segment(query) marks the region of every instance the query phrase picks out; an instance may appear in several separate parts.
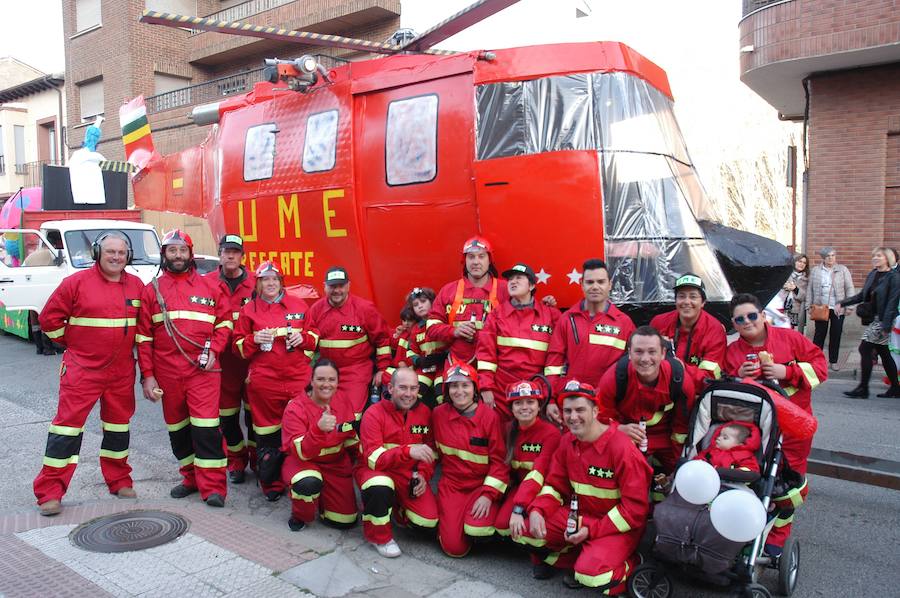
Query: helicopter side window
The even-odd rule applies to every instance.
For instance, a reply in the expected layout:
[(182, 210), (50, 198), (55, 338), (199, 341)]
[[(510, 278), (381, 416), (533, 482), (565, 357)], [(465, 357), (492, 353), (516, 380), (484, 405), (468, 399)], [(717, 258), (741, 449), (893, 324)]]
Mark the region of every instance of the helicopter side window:
[(338, 109), (310, 115), (307, 120), (302, 163), (303, 171), (307, 173), (324, 172), (332, 169), (335, 165), (338, 122)]
[(435, 179), (437, 168), (437, 130), (438, 96), (433, 94), (393, 101), (389, 104), (388, 109), (385, 144), (386, 177), (388, 186), (394, 186), (428, 182)]
[(272, 177), (275, 157), (275, 135), (278, 131), (275, 123), (267, 123), (248, 128), (246, 135), (244, 153), (244, 181), (250, 181), (267, 179)]

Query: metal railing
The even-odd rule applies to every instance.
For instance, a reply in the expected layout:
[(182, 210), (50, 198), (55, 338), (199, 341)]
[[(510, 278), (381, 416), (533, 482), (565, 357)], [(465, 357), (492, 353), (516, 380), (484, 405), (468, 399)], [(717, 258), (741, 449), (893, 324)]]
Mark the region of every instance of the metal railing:
[(5, 175), (5, 156), (1, 155), (0, 156), (0, 176)]
[(265, 67), (241, 72), (212, 80), (148, 97), (145, 101), (147, 113), (151, 114), (165, 111), (184, 106), (212, 102), (224, 97), (249, 91), (255, 83), (264, 80)]
[(770, 5), (783, 3), (791, 0), (742, 0), (742, 17), (745, 17), (751, 13), (764, 8)]
[(20, 175), (27, 174), (28, 170), (28, 165), (25, 163), (15, 163), (14, 168), (14, 174)]
[(28, 187), (34, 187), (41, 186), (43, 181), (43, 165), (57, 166), (62, 164), (58, 161), (54, 160), (42, 160), (18, 164), (15, 165), (15, 173), (21, 175), (25, 176), (23, 186)]
[[(213, 18), (219, 21), (239, 21), (268, 10), (297, 1), (298, 0), (251, 0), (205, 16), (204, 18)], [(192, 30), (193, 36), (204, 32), (200, 30)]]

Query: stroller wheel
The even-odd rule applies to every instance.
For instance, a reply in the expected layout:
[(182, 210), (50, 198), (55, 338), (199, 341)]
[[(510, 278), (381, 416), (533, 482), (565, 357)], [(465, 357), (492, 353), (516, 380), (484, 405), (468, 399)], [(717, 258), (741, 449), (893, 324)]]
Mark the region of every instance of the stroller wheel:
[(737, 595), (746, 598), (773, 598), (771, 593), (764, 585), (757, 583), (751, 583), (744, 587), (744, 589)]
[(628, 595), (634, 598), (668, 598), (672, 595), (673, 587), (670, 578), (658, 567), (651, 563), (644, 563), (636, 568), (629, 578), (627, 583)]
[(799, 541), (790, 536), (785, 543), (778, 567), (778, 594), (785, 596), (791, 596), (796, 586), (798, 577), (800, 560), (800, 548)]

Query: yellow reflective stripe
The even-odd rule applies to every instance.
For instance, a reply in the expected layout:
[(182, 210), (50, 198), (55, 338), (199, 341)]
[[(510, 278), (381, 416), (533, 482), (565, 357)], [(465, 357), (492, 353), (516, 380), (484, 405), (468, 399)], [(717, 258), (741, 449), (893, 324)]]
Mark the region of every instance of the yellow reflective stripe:
[(544, 375), (548, 376), (553, 375), (564, 375), (564, 366), (545, 366), (544, 371)]
[(422, 374), (418, 374), (418, 381), (428, 387), (432, 387), (433, 383), (431, 379), (427, 376)]
[(376, 356), (389, 355), (391, 354), (391, 350), (390, 346), (382, 346), (376, 348)]
[(68, 320), (68, 325), (72, 325), (88, 327), (111, 328), (119, 328), (127, 326), (137, 326), (137, 318), (99, 318), (77, 317), (70, 317)]
[(589, 484), (570, 481), (571, 484), (575, 492), (580, 495), (593, 497), (601, 499), (619, 499), (621, 495), (619, 488), (599, 488)]
[(341, 451), (344, 447), (343, 442), (341, 444), (334, 446), (324, 448), (319, 451), (319, 456), (324, 456), (337, 453)]
[(349, 348), (363, 343), (368, 342), (368, 335), (364, 335), (356, 339), (345, 340), (319, 339), (318, 345), (323, 348)]
[(323, 481), (322, 475), (319, 471), (315, 470), (302, 470), (297, 473), (291, 478), (290, 483), (292, 485), (298, 481), (303, 478), (310, 477), (316, 478), (320, 481)]
[(787, 386), (783, 387), (783, 391), (784, 390), (788, 397), (792, 396), (797, 393), (799, 389), (795, 387), (791, 386)]
[(235, 407), (233, 408), (220, 408), (219, 413), (220, 417), (224, 417), (231, 416), (236, 414), (240, 411), (240, 407)]
[(807, 487), (808, 481), (804, 478), (803, 484), (798, 488), (792, 488), (785, 495), (772, 498), (773, 501), (779, 501), (790, 500), (792, 504), (795, 508), (803, 504), (804, 500), (801, 494), (803, 490)]
[(673, 431), (670, 438), (677, 443), (682, 444), (684, 444), (686, 440), (687, 436), (687, 434), (679, 433), (674, 433)]
[(475, 526), (467, 524), (464, 524), (464, 533), (469, 536), (476, 537), (486, 537), (491, 536), (495, 533), (495, 529), (492, 525), (482, 526)]
[(185, 418), (184, 420), (171, 424), (167, 424), (167, 430), (170, 432), (175, 432), (180, 430), (184, 428), (190, 424), (190, 418)]
[(793, 513), (789, 517), (785, 518), (777, 517), (775, 518), (774, 527), (778, 528), (783, 527), (792, 523), (794, 518)]
[(548, 350), (549, 343), (542, 341), (517, 337), (513, 337), (497, 336), (496, 341), (498, 346), (521, 348), (531, 349), (544, 352)]
[(151, 342), (155, 339), (151, 336), (147, 336), (140, 334), (136, 334), (135, 339), (137, 343)]
[(699, 369), (705, 370), (713, 373), (714, 377), (717, 379), (721, 378), (721, 369), (719, 365), (715, 362), (708, 360), (702, 360), (698, 365)]
[(626, 346), (626, 342), (613, 336), (596, 334), (589, 334), (589, 343), (594, 344), (614, 347), (621, 350), (625, 350)]
[(562, 505), (564, 501), (559, 493), (556, 489), (549, 485), (544, 485), (539, 492), (538, 496), (543, 495), (548, 495), (552, 496)]
[(127, 457), (130, 451), (127, 449), (120, 451), (114, 451), (106, 449), (101, 449), (99, 456), (111, 459), (123, 459)]
[(196, 455), (192, 454), (188, 456), (179, 460), (179, 464), (182, 466), (185, 466), (193, 464), (195, 459), (195, 456)]
[[(214, 324), (216, 320), (216, 315), (207, 313), (187, 310), (174, 310), (168, 312), (170, 320), (190, 320), (204, 322)], [(153, 323), (158, 323), (163, 322), (164, 318), (162, 313), (155, 313), (157, 314), (152, 314), (151, 319)]]
[[(649, 427), (657, 424), (661, 421), (665, 414), (666, 409), (661, 411), (655, 412), (651, 418), (645, 422), (646, 426)], [(671, 409), (671, 407), (668, 408)]]
[(223, 468), (227, 466), (227, 458), (215, 459), (210, 459), (194, 458), (194, 466), (202, 468)]
[(536, 470), (532, 470), (524, 477), (523, 482), (532, 481), (536, 483), (540, 486), (543, 486), (544, 482), (544, 477), (541, 472)]
[(618, 509), (618, 504), (607, 512), (607, 515), (620, 533), (625, 533), (631, 530), (632, 528), (628, 522), (623, 517)]
[(420, 527), (427, 528), (432, 528), (436, 527), (438, 523), (438, 519), (425, 518), (419, 515), (411, 510), (407, 509), (405, 513), (410, 522)]
[(427, 342), (420, 345), (419, 346), (420, 351), (426, 355), (438, 349), (443, 348), (444, 343), (440, 341), (435, 341), (431, 342)]
[(540, 548), (546, 546), (546, 540), (542, 539), (538, 539), (523, 535), (519, 537), (516, 541), (518, 543), (534, 547)]
[(223, 328), (228, 328), (233, 330), (234, 326), (233, 327), (233, 322), (229, 320), (222, 320), (214, 326), (214, 329)]
[(511, 460), (510, 464), (513, 469), (520, 469), (529, 470), (529, 471), (533, 469), (534, 461), (523, 461)]
[(45, 456), (43, 459), (43, 465), (56, 468), (63, 468), (71, 464), (77, 464), (79, 460), (79, 455), (72, 455), (71, 457), (64, 459), (59, 459)]
[(483, 321), (476, 320), (474, 323), (468, 320), (463, 321), (454, 321), (452, 325), (455, 327), (459, 327), (463, 324), (474, 324), (476, 329), (479, 330), (483, 329), (484, 325)]
[(388, 487), (395, 491), (395, 486), (393, 481), (390, 477), (386, 476), (374, 476), (365, 482), (360, 486), (360, 490), (365, 490), (373, 486), (379, 486)]
[(373, 525), (389, 525), (391, 518), (391, 509), (389, 508), (387, 515), (383, 516), (378, 516), (366, 514), (362, 516), (363, 521), (371, 523)]
[(220, 422), (218, 417), (214, 418), (201, 418), (189, 417), (190, 424), (195, 427), (219, 427)]
[(48, 337), (52, 339), (56, 339), (62, 337), (65, 332), (65, 325), (63, 327), (52, 331), (44, 332)]
[(270, 426), (258, 426), (253, 423), (252, 427), (255, 434), (262, 435), (275, 434), (273, 433), (277, 432), (282, 429), (282, 425), (278, 424)]
[(370, 469), (375, 470), (378, 458), (388, 450), (385, 446), (381, 446), (372, 451), (367, 460)]
[(477, 370), (483, 370), (487, 371), (496, 372), (498, 368), (497, 364), (492, 362), (477, 360)]
[(455, 456), (463, 460), (478, 464), (489, 464), (489, 457), (486, 455), (480, 455), (464, 450), (451, 447), (440, 443), (436, 443), (438, 450), (447, 455)]
[(501, 493), (505, 493), (508, 487), (508, 484), (492, 476), (489, 475), (485, 477), (483, 484), (484, 485), (491, 487), (497, 490)]
[(319, 341), (319, 335), (311, 330), (305, 330), (306, 334), (314, 338), (316, 342), (316, 345)]
[(801, 369), (805, 377), (809, 384), (811, 389), (815, 389), (821, 383), (812, 365), (806, 362), (797, 362), (797, 364)]
[(324, 510), (322, 513), (322, 517), (335, 522), (348, 524), (356, 522), (357, 518), (357, 514), (345, 514), (337, 513), (332, 511)]
[(129, 424), (117, 424), (101, 421), (101, 429), (106, 431), (115, 432), (129, 432)]
[(398, 347), (403, 347), (401, 348), (407, 349), (409, 348), (409, 344), (408, 340), (404, 338), (400, 338), (399, 340), (398, 338)]
[(435, 319), (430, 319), (426, 320), (426, 329), (427, 329), (434, 325), (439, 324), (443, 324), (445, 323), (441, 320)]
[(351, 438), (344, 441), (343, 444), (344, 447), (351, 447), (358, 444), (360, 439), (356, 438)]
[(234, 445), (226, 445), (228, 451), (232, 453), (236, 453), (241, 451), (245, 446), (244, 440), (243, 440)]
[(80, 435), (83, 433), (84, 429), (83, 427), (72, 427), (68, 426), (56, 425), (51, 424), (49, 427), (49, 433), (66, 436), (72, 436), (72, 437)]
[(588, 575), (575, 571), (574, 577), (576, 581), (585, 586), (594, 588), (609, 585), (612, 581), (612, 572), (611, 570), (598, 575)]
[(244, 352), (243, 344), (245, 340), (245, 338), (241, 338), (237, 340), (235, 344), (242, 358), (246, 359), (246, 356)]

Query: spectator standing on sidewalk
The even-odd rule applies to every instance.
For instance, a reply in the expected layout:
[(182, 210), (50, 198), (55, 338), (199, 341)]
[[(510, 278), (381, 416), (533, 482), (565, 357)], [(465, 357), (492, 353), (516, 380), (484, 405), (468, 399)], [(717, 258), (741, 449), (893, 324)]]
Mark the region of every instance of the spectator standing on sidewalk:
[(789, 318), (794, 329), (804, 334), (807, 319), (806, 306), (810, 269), (808, 263), (808, 257), (804, 254), (796, 254), (794, 258), (794, 269), (780, 292), (783, 296), (785, 311)]
[(844, 319), (844, 308), (840, 306), (840, 302), (854, 294), (855, 290), (849, 270), (844, 266), (837, 263), (835, 249), (831, 247), (824, 247), (819, 252), (822, 262), (810, 271), (807, 295), (807, 307), (812, 310), (815, 305), (828, 307), (828, 319), (815, 321), (815, 329), (813, 341), (819, 348), (823, 348), (826, 336), (830, 337), (828, 354), (831, 371), (837, 371), (841, 336)]

